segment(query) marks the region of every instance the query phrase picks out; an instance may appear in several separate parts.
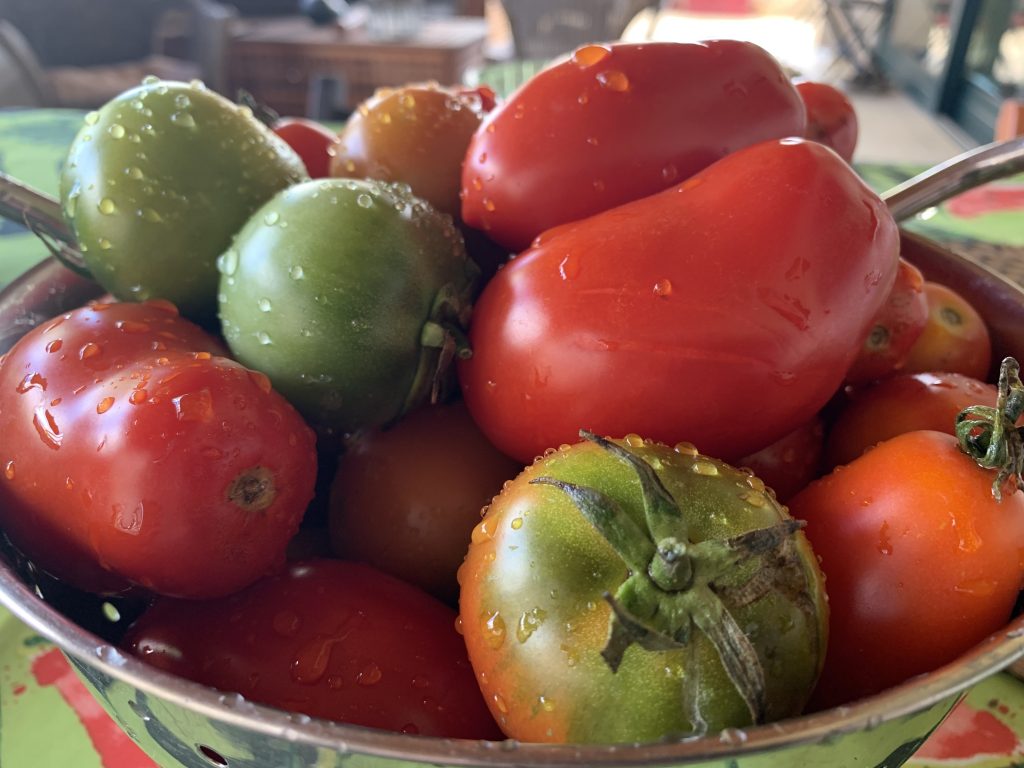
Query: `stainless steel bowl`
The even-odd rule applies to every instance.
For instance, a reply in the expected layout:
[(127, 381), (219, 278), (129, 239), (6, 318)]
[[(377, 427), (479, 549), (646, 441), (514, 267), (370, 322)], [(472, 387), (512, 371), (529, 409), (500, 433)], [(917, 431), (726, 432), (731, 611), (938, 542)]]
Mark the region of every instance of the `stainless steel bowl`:
[[(0, 602), (33, 629), (59, 646), (103, 707), (154, 760), (164, 766), (255, 768), (298, 766), (362, 768), (412, 768), (421, 766), (542, 767), (569, 766), (701, 766), (727, 768), (884, 766), (894, 768), (908, 759), (972, 685), (1006, 667), (1024, 655), (1024, 617), (1019, 617), (954, 662), (879, 695), (843, 707), (741, 731), (731, 730), (692, 739), (640, 744), (597, 746), (547, 745), (438, 739), (398, 734), (308, 718), (270, 708), (163, 673), (119, 651), (112, 643), (138, 607), (129, 603), (109, 604), (46, 579), (11, 547), (0, 544)], [(998, 358), (1008, 354), (1024, 359), (1024, 290), (986, 268), (913, 235), (904, 234), (904, 254), (930, 278), (952, 285), (981, 311), (990, 328)], [(100, 288), (51, 259), (30, 270), (0, 293), (0, 352), (5, 352), (26, 330), (99, 294)]]

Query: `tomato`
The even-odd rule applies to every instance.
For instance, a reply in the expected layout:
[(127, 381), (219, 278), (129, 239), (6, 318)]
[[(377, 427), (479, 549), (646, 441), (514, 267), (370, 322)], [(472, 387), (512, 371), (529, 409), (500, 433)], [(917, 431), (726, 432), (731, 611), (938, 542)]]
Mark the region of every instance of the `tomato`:
[(480, 519), (480, 511), (501, 488), (521, 471), (522, 465), (500, 454), (481, 434), (461, 401), (449, 404), (424, 407), (404, 417), (390, 429), (369, 431), (354, 437), (341, 457), (331, 490), (329, 516), (332, 547), (339, 556), (364, 561), (418, 586), (444, 600), (454, 602), (457, 597), (456, 572), (465, 555), (471, 531)]
[(931, 430), (954, 434), (956, 417), (963, 409), (976, 404), (995, 406), (997, 391), (995, 386), (961, 374), (940, 372), (897, 375), (853, 391), (849, 399), (840, 409), (828, 432), (825, 447), (826, 464), (829, 468), (848, 463), (876, 444), (902, 433), (918, 430)]
[(413, 193), (429, 202), (439, 210), (458, 217), (460, 208), (461, 165), (471, 138), (485, 113), (484, 92), (443, 88), (434, 82), (396, 88), (380, 89), (354, 112), (339, 135), (339, 141), (331, 166), (331, 175), (404, 182), (412, 188)]
[(430, 399), (455, 348), (473, 296), (478, 269), (466, 255), (462, 239), (451, 220), (398, 185), (351, 179), (313, 180), (285, 190), (260, 209), (244, 227), (221, 259), (220, 317), (225, 338), (233, 354), (244, 364), (266, 373), (277, 388), (315, 425), (337, 433), (387, 424)]
[(909, 372), (942, 371), (954, 372), (984, 380), (988, 375), (991, 363), (991, 339), (986, 323), (975, 308), (955, 290), (945, 285), (928, 281), (924, 286), (929, 308), (928, 321), (922, 333), (911, 347), (904, 363), (903, 370)]
[(330, 175), (330, 164), (338, 140), (335, 133), (319, 123), (303, 118), (279, 118), (272, 125), (273, 132), (282, 139), (298, 154), (311, 178), (322, 178)]
[(996, 502), (991, 495), (992, 473), (982, 470), (960, 448), (955, 436), (932, 431), (916, 431), (893, 437), (816, 482), (789, 501), (793, 516), (807, 521), (806, 532), (825, 574), (831, 614), (830, 637), (824, 670), (814, 697), (814, 707), (826, 707), (849, 702), (878, 692), (951, 661), (1007, 623), (1022, 585), (1021, 554), (1024, 549), (1024, 495), (1015, 492)]
[[(539, 458), (500, 493), (475, 531), (460, 577), (460, 618), (469, 656), (491, 711), (507, 736), (524, 741), (571, 742), (634, 742), (772, 720), (800, 713), (818, 674), (826, 640), (826, 608), (816, 560), (802, 535), (759, 479), (681, 445), (676, 450), (632, 436), (614, 442), (590, 436), (587, 441), (564, 447)], [(748, 547), (751, 538), (762, 542), (757, 555)]]
[(846, 380), (849, 384), (862, 384), (890, 375), (902, 367), (911, 347), (922, 334), (928, 321), (929, 310), (922, 272), (905, 259), (900, 258), (896, 280), (887, 300), (875, 318), (858, 356), (853, 365), (847, 373)]
[(874, 316), (887, 297), (897, 269), (897, 229), (884, 205), (839, 157), (817, 143), (794, 139), (767, 142), (733, 153), (680, 186), (543, 234), (532, 248), (509, 262), (486, 286), (473, 311), (470, 334), (473, 357), (459, 362), (459, 379), (470, 412), (494, 445), (524, 462), (552, 447), (574, 441), (580, 427), (615, 435), (636, 431), (663, 442), (690, 441), (708, 454), (734, 461), (767, 445), (813, 417), (839, 387)]
[(762, 140), (803, 135), (807, 119), (802, 101), (775, 58), (754, 44), (732, 40), (714, 40), (700, 43), (653, 42), (588, 45), (534, 76), (487, 116), (468, 146), (462, 173), (462, 217), (467, 224), (484, 230), (491, 238), (513, 250), (522, 250), (542, 231), (671, 187), (731, 152)]
[(88, 116), (71, 146), (61, 177), (61, 197), (64, 211), (95, 280), (121, 300), (169, 299), (187, 316), (206, 321), (215, 320), (218, 277), (215, 262), (253, 211), (282, 189), (307, 177), (300, 157), (247, 110), (198, 84), (192, 85), (148, 79), (140, 86), (123, 93)]
[(859, 129), (858, 118), (852, 103), (842, 91), (826, 83), (805, 81), (797, 83), (795, 87), (806, 107), (807, 115), (807, 129), (803, 135), (807, 138), (821, 143), (833, 149), (847, 162), (851, 162), (856, 148)]
[(0, 489), (0, 523), (13, 542), (45, 570), (81, 589), (110, 593), (135, 584), (157, 592), (186, 597), (217, 596), (236, 590), (284, 563), (285, 549), (312, 495), (316, 463), (313, 435), (290, 405), (271, 389), (266, 378), (214, 353), (222, 347), (162, 302), (89, 305), (41, 324), (17, 341), (0, 366), (0, 428), (4, 435)]
[(290, 565), (287, 570), (226, 598), (201, 602), (164, 599), (156, 602), (129, 630), (122, 645), (153, 666), (227, 692), (241, 693), (248, 700), (315, 717), (424, 736), (484, 739), (501, 737), (478, 691), (462, 640), (454, 629), (455, 612), (416, 588), (364, 565), (330, 560), (314, 560)]
[(811, 420), (790, 432), (772, 444), (739, 460), (737, 465), (749, 469), (769, 487), (779, 501), (784, 503), (819, 475), (824, 439), (824, 425), (821, 417), (815, 416)]

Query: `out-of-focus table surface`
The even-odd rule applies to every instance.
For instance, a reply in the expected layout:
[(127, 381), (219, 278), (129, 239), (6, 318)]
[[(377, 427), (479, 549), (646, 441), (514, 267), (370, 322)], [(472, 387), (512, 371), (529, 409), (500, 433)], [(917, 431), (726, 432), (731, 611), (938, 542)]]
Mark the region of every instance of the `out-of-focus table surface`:
[[(103, 711), (75, 675), (60, 651), (0, 607), (0, 765), (4, 768), (152, 768), (153, 764)], [(912, 768), (1008, 768), (1024, 765), (1024, 684), (1008, 674), (999, 674), (975, 686), (908, 764)], [(1024, 179), (1003, 181), (965, 194), (927, 211), (908, 224), (909, 228), (945, 243), (1024, 284)], [(0, 170), (53, 195), (57, 195), (59, 171), (67, 147), (83, 120), (80, 112), (53, 110), (0, 111)], [(35, 236), (13, 223), (0, 220), (0, 286), (47, 256), (46, 248)], [(922, 170), (919, 166), (861, 165), (857, 169), (878, 190), (886, 189)]]

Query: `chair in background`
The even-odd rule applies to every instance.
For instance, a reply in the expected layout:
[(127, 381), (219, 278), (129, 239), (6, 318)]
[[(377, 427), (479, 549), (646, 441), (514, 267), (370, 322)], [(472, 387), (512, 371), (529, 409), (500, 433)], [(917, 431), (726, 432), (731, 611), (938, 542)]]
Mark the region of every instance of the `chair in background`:
[(644, 9), (656, 10), (660, 3), (650, 0), (501, 0), (511, 28), (515, 57), (521, 60), (546, 60), (570, 51), (585, 43), (613, 41), (619, 38), (631, 20)]
[(23, 35), (12, 24), (0, 18), (0, 108), (15, 107), (43, 107), (53, 102), (53, 95), (40, 65)]

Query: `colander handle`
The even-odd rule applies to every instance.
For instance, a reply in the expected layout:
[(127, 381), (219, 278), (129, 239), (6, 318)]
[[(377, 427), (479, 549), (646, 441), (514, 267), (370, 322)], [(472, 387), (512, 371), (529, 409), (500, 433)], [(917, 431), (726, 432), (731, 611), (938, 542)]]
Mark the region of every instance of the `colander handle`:
[(74, 234), (64, 220), (60, 204), (56, 199), (31, 187), (0, 171), (0, 217), (14, 221), (25, 226), (43, 240), (53, 255), (74, 271), (89, 275), (81, 253), (77, 248)]

